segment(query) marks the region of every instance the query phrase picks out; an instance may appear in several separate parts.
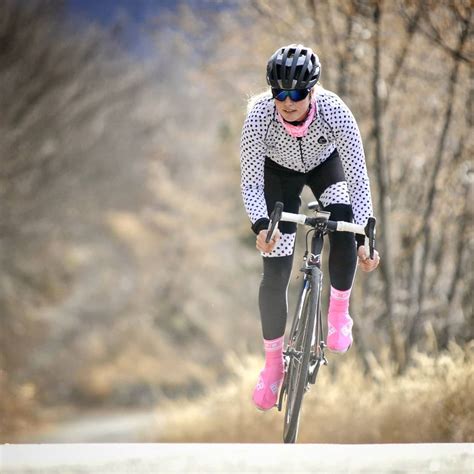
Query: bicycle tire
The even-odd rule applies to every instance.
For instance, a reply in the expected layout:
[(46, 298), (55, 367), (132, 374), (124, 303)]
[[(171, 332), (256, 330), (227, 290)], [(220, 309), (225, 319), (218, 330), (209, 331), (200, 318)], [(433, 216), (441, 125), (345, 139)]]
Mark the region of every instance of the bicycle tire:
[(314, 331), (315, 318), (320, 296), (319, 285), (315, 277), (312, 285), (300, 296), (304, 299), (300, 306), (301, 310), (301, 315), (298, 322), (293, 329), (298, 334), (290, 334), (290, 345), (295, 338), (293, 349), (301, 353), (301, 360), (299, 364), (295, 356), (290, 356), (287, 374), (286, 393), (286, 402), (284, 424), (284, 432), (283, 439), (285, 443), (295, 443), (297, 438), (301, 406), (305, 388), (308, 382), (310, 356), (311, 352), (311, 344)]
[[(293, 355), (288, 355), (285, 364), (285, 373), (279, 396), (278, 405), (278, 410), (281, 411), (285, 403), (284, 434), (283, 433), (284, 440), (288, 438), (289, 423), (288, 416), (288, 404), (291, 403), (292, 393), (293, 389), (289, 388), (291, 380), (291, 387), (294, 385), (292, 374), (293, 374), (293, 363), (292, 361)], [(288, 352), (298, 344), (295, 342), (301, 326), (304, 326), (305, 313), (304, 306), (307, 299), (307, 295), (309, 288), (309, 284), (305, 281), (298, 298), (298, 305), (296, 309), (289, 334), (288, 344), (286, 350)], [(290, 400), (288, 400), (288, 393), (290, 392)]]

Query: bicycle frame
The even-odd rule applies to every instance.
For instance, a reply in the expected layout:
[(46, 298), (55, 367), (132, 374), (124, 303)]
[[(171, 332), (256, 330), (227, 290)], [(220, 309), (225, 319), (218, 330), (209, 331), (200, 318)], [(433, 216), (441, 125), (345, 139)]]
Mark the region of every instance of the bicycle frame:
[(310, 373), (309, 382), (313, 384), (315, 383), (317, 373), (321, 364), (325, 365), (329, 364), (324, 354), (325, 343), (323, 339), (323, 324), (321, 312), (321, 305), (323, 278), (323, 274), (321, 270), (321, 265), (323, 245), (323, 241), (325, 233), (323, 230), (316, 228), (312, 237), (311, 244), (311, 250), (310, 255), (306, 256), (304, 271), (308, 272), (311, 280), (312, 287), (316, 289), (319, 293), (316, 299), (318, 307), (313, 309), (316, 311), (316, 317), (314, 329), (313, 343), (312, 348), (310, 362)]
[[(311, 231), (314, 232), (311, 240), (310, 253), (306, 252), (304, 258), (304, 264), (300, 271), (304, 273), (304, 278), (301, 290), (298, 299), (299, 304), (297, 308), (292, 322), (292, 326), (289, 334), (292, 335), (296, 333), (297, 325), (300, 321), (299, 315), (301, 314), (303, 301), (305, 292), (316, 289), (319, 293), (316, 299), (319, 305), (321, 301), (321, 295), (323, 280), (323, 274), (321, 270), (322, 251), (325, 232), (317, 228)], [(311, 357), (311, 371), (310, 382), (314, 384), (317, 372), (321, 363), (327, 366), (327, 360), (324, 354), (324, 350), (325, 344), (323, 340), (323, 325), (320, 308), (311, 308), (316, 312), (316, 316), (313, 339), (314, 342)], [(291, 350), (284, 351), (284, 355), (291, 357), (295, 355)]]

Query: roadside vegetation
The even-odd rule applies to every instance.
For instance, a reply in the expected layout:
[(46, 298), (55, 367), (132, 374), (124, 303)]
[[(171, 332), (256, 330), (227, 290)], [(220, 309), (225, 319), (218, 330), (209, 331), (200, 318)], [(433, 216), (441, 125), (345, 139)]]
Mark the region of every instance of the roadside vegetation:
[[(365, 371), (355, 354), (344, 356), (329, 356), (330, 366), (321, 369), (317, 384), (313, 386), (305, 399), (301, 416), (298, 443), (353, 443), (474, 442), (474, 345), (463, 347), (451, 344), (448, 350), (435, 355), (415, 353), (413, 365), (402, 375), (398, 375), (386, 352), (378, 359), (371, 354), (369, 371)], [(256, 442), (261, 443), (282, 442), (283, 414), (274, 409), (264, 412), (257, 411), (251, 402), (251, 394), (262, 360), (257, 357), (242, 357), (231, 355), (228, 365), (234, 367), (233, 380), (216, 388), (202, 399), (177, 402), (156, 410), (165, 416), (165, 424), (159, 427), (154, 440), (161, 442), (228, 442), (239, 443)]]

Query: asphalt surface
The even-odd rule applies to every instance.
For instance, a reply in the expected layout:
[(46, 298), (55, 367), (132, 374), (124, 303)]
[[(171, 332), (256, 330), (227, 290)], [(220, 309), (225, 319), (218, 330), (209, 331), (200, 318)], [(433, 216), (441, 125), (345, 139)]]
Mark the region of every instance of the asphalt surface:
[(109, 474), (124, 473), (130, 474), (139, 473), (302, 473), (331, 474), (335, 473), (418, 474), (443, 473), (474, 474), (474, 444), (401, 444), (367, 445), (332, 445), (300, 444), (294, 445), (272, 444), (124, 444), (76, 444), (6, 445), (0, 446), (0, 473), (5, 474), (45, 473), (50, 474), (105, 473)]
[(156, 438), (159, 428), (164, 425), (164, 419), (151, 409), (141, 411), (109, 413), (100, 412), (83, 414), (70, 420), (63, 420), (59, 423), (48, 426), (34, 433), (24, 434), (19, 442), (23, 444), (101, 443), (139, 443), (151, 441)]

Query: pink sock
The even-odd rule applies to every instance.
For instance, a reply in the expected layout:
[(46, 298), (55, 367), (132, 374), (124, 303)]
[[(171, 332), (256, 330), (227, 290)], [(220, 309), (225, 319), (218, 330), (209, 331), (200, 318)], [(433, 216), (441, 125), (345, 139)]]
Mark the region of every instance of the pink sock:
[(330, 350), (334, 352), (346, 352), (352, 344), (352, 328), (353, 322), (349, 314), (349, 304), (351, 289), (347, 290), (338, 290), (332, 287), (331, 288), (330, 299), (328, 313), (328, 330), (327, 345)]
[(259, 409), (266, 410), (270, 409), (275, 405), (278, 395), (279, 388), (284, 375), (284, 367), (282, 351), (284, 342), (284, 336), (271, 340), (264, 340), (265, 356), (265, 366), (260, 373), (258, 382), (253, 392), (253, 400), (255, 404)]

